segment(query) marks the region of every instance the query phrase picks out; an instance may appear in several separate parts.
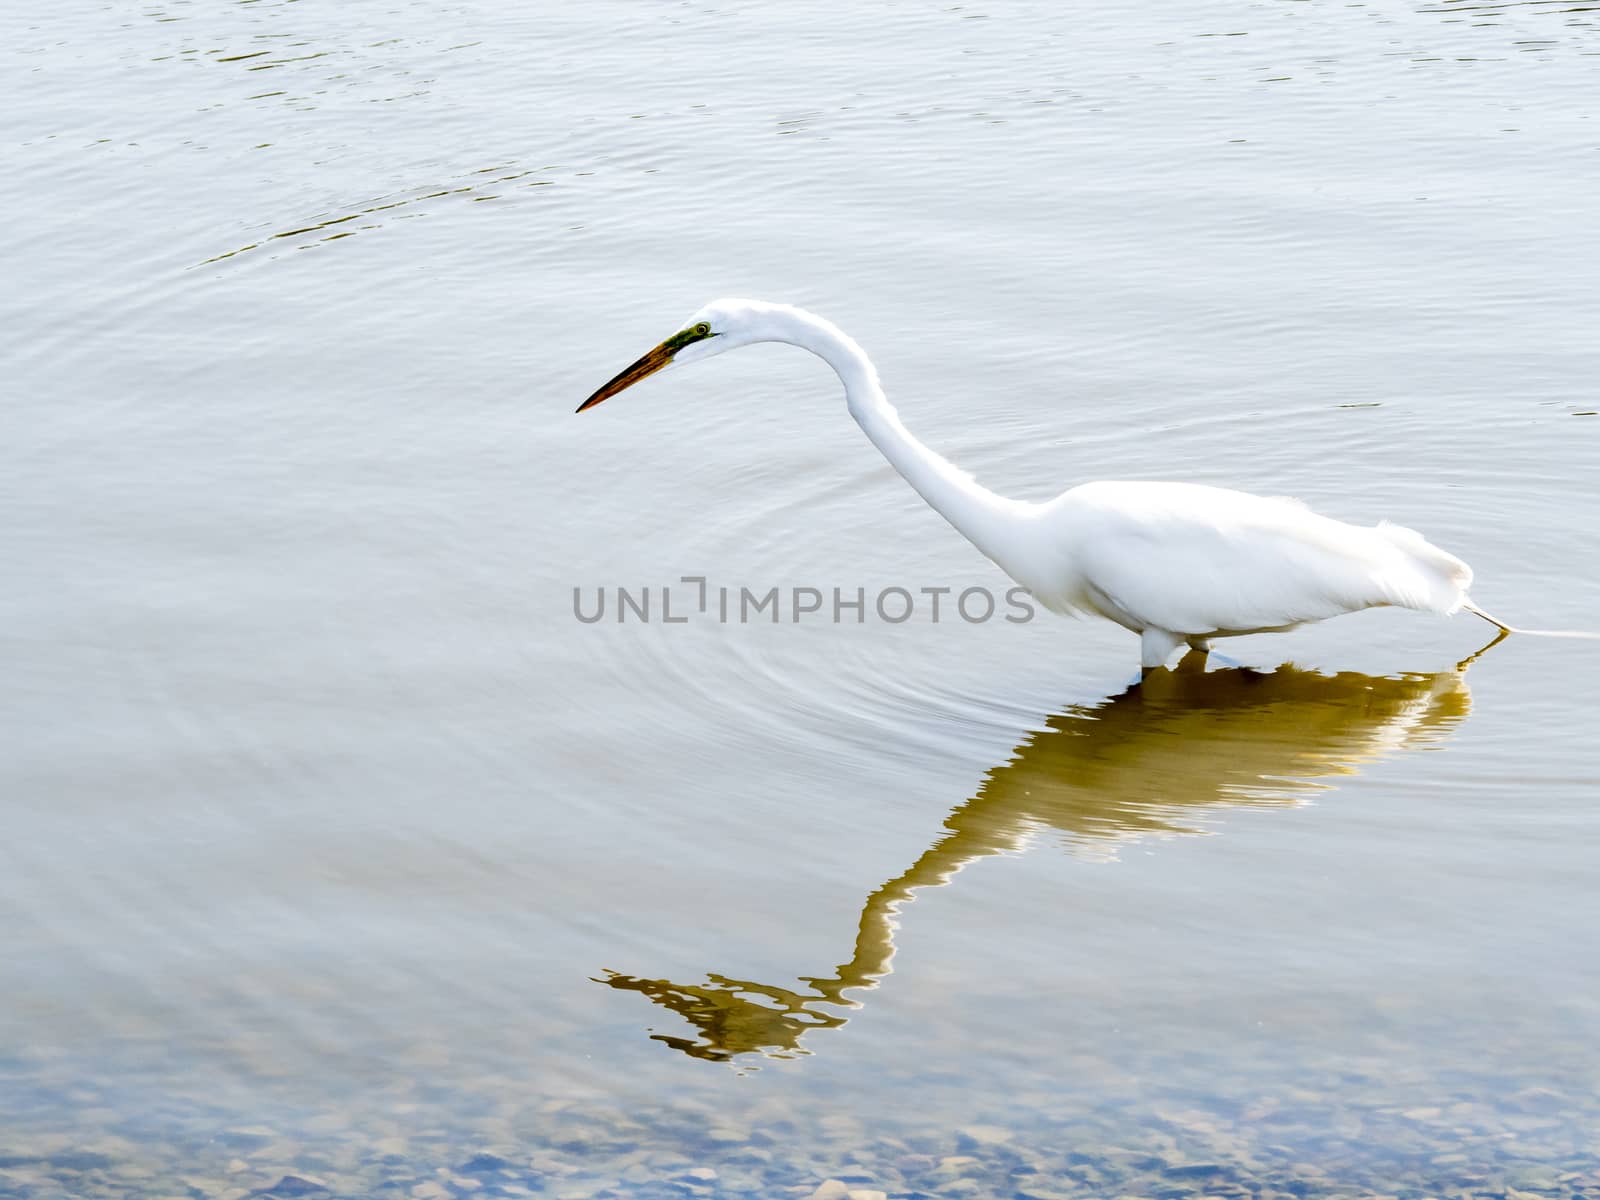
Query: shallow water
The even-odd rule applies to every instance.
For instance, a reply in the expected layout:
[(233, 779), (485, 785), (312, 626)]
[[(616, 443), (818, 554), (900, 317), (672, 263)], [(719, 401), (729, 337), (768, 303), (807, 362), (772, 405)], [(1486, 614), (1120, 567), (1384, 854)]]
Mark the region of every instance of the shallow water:
[[(1111, 626), (953, 615), (956, 593), (1009, 583), (920, 503), (852, 426), (824, 367), (771, 347), (659, 378), (579, 419), (572, 407), (716, 294), (788, 299), (829, 314), (868, 347), (911, 428), (1002, 492), (1039, 498), (1085, 478), (1175, 477), (1298, 496), (1336, 517), (1409, 523), (1476, 566), (1476, 599), (1515, 624), (1590, 629), (1600, 550), (1598, 13), (1581, 4), (1058, 6), (349, 6), (261, 2), (28, 7), (5, 40), (8, 403), (0, 410), (7, 839), (0, 846), (0, 1195), (483, 1194), (806, 1195), (825, 1178), (899, 1195), (1600, 1194), (1600, 965), (1595, 961), (1598, 644), (1513, 637), (1462, 669), (1490, 631), (1478, 621), (1378, 612), (1226, 647), (1243, 666), (1129, 687), (1137, 647)], [(825, 596), (821, 614), (717, 620), (718, 588)], [(893, 587), (919, 599), (912, 619), (892, 624), (872, 602)], [(616, 620), (617, 588), (652, 596), (651, 619)], [(921, 588), (952, 588), (937, 623)]]

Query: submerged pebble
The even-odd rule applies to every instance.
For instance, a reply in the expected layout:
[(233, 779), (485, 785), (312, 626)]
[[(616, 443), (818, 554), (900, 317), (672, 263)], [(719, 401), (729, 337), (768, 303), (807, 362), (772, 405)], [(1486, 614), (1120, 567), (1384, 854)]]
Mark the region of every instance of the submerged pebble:
[[(1600, 1200), (1600, 1097), (1592, 1090), (1535, 1090), (1494, 1103), (1484, 1092), (1436, 1095), (1430, 1103), (1399, 1103), (1380, 1073), (1352, 1080), (1347, 1070), (1322, 1093), (1308, 1086), (1163, 1108), (1132, 1097), (1118, 1104), (1075, 1099), (1070, 1092), (1031, 1095), (1025, 1109), (943, 1127), (927, 1113), (845, 1121), (808, 1113), (776, 1095), (743, 1109), (738, 1126), (704, 1102), (625, 1111), (603, 1102), (517, 1105), (514, 1084), (490, 1112), (483, 1097), (438, 1096), (425, 1121), (396, 1124), (369, 1111), (342, 1122), (307, 1119), (278, 1129), (237, 1125), (211, 1136), (196, 1111), (193, 1139), (139, 1140), (118, 1135), (123, 1119), (109, 1114), (76, 1145), (13, 1125), (0, 1136), (0, 1198), (67, 1197), (84, 1200), (185, 1196), (190, 1200), (341, 1200), (371, 1197), (417, 1200), (512, 1197), (564, 1200), (1261, 1200)], [(1534, 1126), (1520, 1119), (1536, 1109), (1543, 1119)]]

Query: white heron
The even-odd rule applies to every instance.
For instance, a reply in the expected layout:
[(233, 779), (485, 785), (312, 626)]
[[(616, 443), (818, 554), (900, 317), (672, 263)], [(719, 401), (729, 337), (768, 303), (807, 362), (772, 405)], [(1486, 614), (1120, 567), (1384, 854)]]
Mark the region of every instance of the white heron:
[(828, 321), (796, 307), (756, 301), (721, 298), (700, 310), (678, 331), (614, 377), (579, 406), (581, 413), (660, 370), (760, 342), (782, 342), (810, 351), (832, 366), (844, 386), (849, 412), (877, 448), (928, 504), (1044, 606), (1056, 613), (1104, 617), (1141, 636), (1141, 667), (1158, 669), (1182, 645), (1207, 654), (1214, 638), (1287, 630), (1346, 613), (1388, 605), (1450, 615), (1465, 608), (1509, 633), (1512, 629), (1474, 605), (1467, 592), (1473, 576), (1468, 565), (1407, 528), (1386, 522), (1359, 527), (1316, 514), (1297, 501), (1180, 482), (1102, 481), (1081, 484), (1044, 503), (1024, 502), (997, 495), (912, 436), (886, 398), (872, 363), (857, 343)]

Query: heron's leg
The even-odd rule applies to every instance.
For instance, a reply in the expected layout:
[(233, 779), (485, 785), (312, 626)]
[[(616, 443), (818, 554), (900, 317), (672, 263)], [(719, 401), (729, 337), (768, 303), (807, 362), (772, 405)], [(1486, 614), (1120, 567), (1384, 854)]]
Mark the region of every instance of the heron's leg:
[(1168, 631), (1154, 628), (1146, 628), (1141, 633), (1141, 666), (1146, 671), (1164, 666), (1174, 649), (1183, 644), (1185, 640), (1182, 636)]
[(1474, 604), (1469, 600), (1463, 602), (1462, 608), (1494, 625), (1502, 631), (1502, 635), (1518, 631), (1514, 628), (1502, 622)]
[[(1242, 664), (1235, 660), (1216, 651), (1213, 647), (1213, 641), (1211, 637), (1200, 635), (1192, 635), (1185, 638), (1190, 650), (1196, 654), (1201, 662), (1216, 667), (1235, 669), (1241, 668)], [(1187, 656), (1183, 661), (1189, 661)]]

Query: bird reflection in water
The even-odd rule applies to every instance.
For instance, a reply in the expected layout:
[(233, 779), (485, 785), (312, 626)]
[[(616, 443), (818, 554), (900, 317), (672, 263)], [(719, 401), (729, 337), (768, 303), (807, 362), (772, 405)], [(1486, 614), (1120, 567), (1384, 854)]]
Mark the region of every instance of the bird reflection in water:
[(698, 1032), (698, 1037), (651, 1034), (654, 1039), (696, 1058), (723, 1062), (747, 1055), (787, 1058), (808, 1052), (799, 1043), (811, 1030), (841, 1026), (861, 1001), (844, 993), (872, 989), (891, 972), (898, 911), (920, 889), (942, 885), (976, 859), (1013, 851), (1053, 829), (1074, 852), (1110, 858), (1121, 841), (1201, 832), (1209, 809), (1219, 806), (1296, 806), (1386, 755), (1440, 744), (1471, 709), (1463, 666), (1440, 674), (1375, 677), (1352, 673), (1328, 675), (1286, 666), (1267, 675), (1246, 669), (1161, 671), (1098, 705), (1069, 708), (1022, 741), (1009, 761), (990, 770), (974, 796), (951, 813), (940, 836), (911, 866), (866, 897), (852, 955), (828, 977), (801, 978), (795, 988), (711, 975), (701, 985), (637, 978), (609, 971), (596, 982), (638, 993), (685, 1018)]

